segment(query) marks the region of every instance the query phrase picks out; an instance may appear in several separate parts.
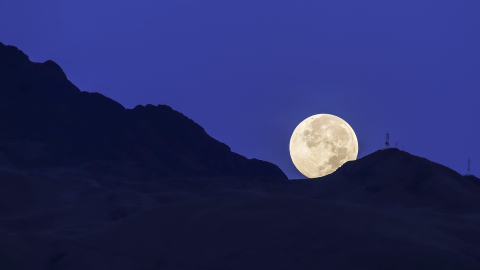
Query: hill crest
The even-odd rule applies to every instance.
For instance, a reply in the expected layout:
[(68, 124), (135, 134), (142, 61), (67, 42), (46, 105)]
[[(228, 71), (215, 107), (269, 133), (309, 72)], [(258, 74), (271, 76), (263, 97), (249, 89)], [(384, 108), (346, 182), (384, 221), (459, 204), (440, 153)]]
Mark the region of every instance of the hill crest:
[(467, 209), (474, 206), (473, 202), (480, 203), (480, 186), (476, 185), (473, 178), (466, 178), (448, 167), (394, 148), (377, 151), (360, 159), (346, 163), (334, 173), (328, 176), (316, 179), (317, 183), (315, 189), (317, 190), (316, 197), (339, 200), (383, 206), (398, 206), (421, 207), (425, 206), (441, 208), (458, 208)]
[(203, 128), (187, 117), (165, 105), (140, 105), (132, 109), (126, 109), (119, 103), (98, 93), (83, 92), (70, 82), (58, 64), (50, 60), (40, 63), (31, 62), (26, 54), (15, 47), (0, 43), (0, 125), (0, 154), (3, 166), (11, 166), (22, 169), (31, 169), (43, 167), (68, 166), (98, 167), (108, 163), (109, 168), (121, 172), (128, 166), (142, 167), (147, 177), (163, 177), (178, 175), (210, 175), (255, 176), (273, 179), (287, 179), (284, 173), (274, 164), (254, 159), (248, 159), (234, 152), (226, 145), (209, 136)]

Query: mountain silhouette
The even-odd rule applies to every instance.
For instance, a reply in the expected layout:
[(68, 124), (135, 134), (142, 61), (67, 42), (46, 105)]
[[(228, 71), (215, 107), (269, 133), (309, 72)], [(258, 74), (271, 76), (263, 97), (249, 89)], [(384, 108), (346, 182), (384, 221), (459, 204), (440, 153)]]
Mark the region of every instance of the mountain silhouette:
[(82, 92), (71, 83), (58, 65), (52, 61), (33, 63), (20, 49), (0, 44), (0, 269), (57, 270), (109, 269), (124, 270), (143, 269), (182, 270), (205, 269), (278, 269), (329, 269), (356, 270), (389, 269), (401, 270), (448, 269), (480, 269), (480, 180), (472, 175), (463, 176), (445, 166), (394, 148), (377, 151), (357, 160), (348, 162), (331, 175), (316, 179), (287, 180), (282, 171), (271, 163), (243, 157), (208, 135), (203, 128), (182, 114), (164, 105), (149, 105), (126, 109), (116, 102), (98, 93)]
[(68, 80), (61, 68), (54, 62), (49, 60), (43, 63), (33, 63), (23, 52), (12, 46), (6, 46), (0, 42), (0, 123), (0, 154), (3, 165), (26, 169), (50, 166), (78, 166), (91, 167), (97, 170), (124, 170), (140, 166), (154, 176), (191, 175), (230, 175), (263, 177), (274, 179), (286, 179), (285, 175), (276, 165), (255, 159), (248, 159), (231, 151), (228, 146), (210, 137), (203, 128), (187, 117), (165, 105), (140, 105), (132, 109), (126, 109), (118, 103), (98, 93), (82, 92)]
[(465, 179), (469, 180), (469, 181), (478, 186), (480, 186), (480, 179), (477, 177), (473, 175), (465, 175), (465, 177), (464, 175)]
[(356, 161), (344, 164), (335, 174), (319, 179), (316, 188), (317, 192), (316, 196), (320, 198), (340, 200), (359, 203), (382, 206), (423, 207), (435, 207), (439, 209), (464, 210), (475, 209), (480, 210), (480, 189), (478, 178), (471, 176), (463, 176), (451, 169), (423, 158), (415, 156), (395, 148), (379, 150)]

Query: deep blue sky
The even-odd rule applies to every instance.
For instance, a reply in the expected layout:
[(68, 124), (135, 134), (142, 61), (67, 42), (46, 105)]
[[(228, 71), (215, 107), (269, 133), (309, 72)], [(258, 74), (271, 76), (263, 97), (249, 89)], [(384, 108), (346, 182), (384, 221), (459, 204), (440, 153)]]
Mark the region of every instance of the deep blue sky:
[(279, 165), (290, 178), (302, 177), (291, 162), (288, 149), (290, 136), (297, 124), (310, 115), (321, 113), (335, 114), (350, 123), (359, 137), (360, 157), (381, 148), (388, 130), (393, 146), (397, 140), (399, 147), (450, 167), (461, 173), (466, 173), (467, 159), (472, 158), (472, 172), (480, 176), (480, 14), (480, 1), (432, 1), (374, 1), (342, 0), (320, 1), (248, 0), (236, 1), (214, 0), (142, 0), (132, 1), (94, 0), (45, 1), (1, 0), (0, 5), (0, 42), (21, 48), (34, 61), (53, 60), (61, 65), (70, 80), (82, 90), (99, 92), (130, 108), (138, 104), (166, 104), (183, 113), (204, 127), (208, 133), (242, 155), (267, 160)]

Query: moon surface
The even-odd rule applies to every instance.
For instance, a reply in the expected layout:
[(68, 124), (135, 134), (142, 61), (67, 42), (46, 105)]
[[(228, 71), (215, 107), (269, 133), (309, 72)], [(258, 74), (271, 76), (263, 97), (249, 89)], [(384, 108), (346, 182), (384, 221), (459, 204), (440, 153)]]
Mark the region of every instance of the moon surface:
[(297, 169), (304, 175), (309, 178), (321, 177), (332, 173), (346, 162), (357, 158), (358, 152), (358, 143), (356, 135), (354, 131), (348, 123), (339, 117), (328, 114), (318, 114), (309, 117), (302, 121), (295, 129), (290, 140), (290, 154), (293, 162)]

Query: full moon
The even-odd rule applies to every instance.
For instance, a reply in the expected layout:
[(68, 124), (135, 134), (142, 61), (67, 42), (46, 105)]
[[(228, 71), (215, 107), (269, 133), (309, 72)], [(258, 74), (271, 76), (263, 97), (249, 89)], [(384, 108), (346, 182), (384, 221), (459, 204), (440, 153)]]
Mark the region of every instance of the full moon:
[(355, 132), (347, 122), (336, 116), (328, 114), (318, 114), (309, 117), (302, 121), (295, 129), (290, 140), (290, 153), (292, 161), (298, 170), (304, 175), (309, 178), (321, 177), (332, 173), (346, 162), (357, 158), (358, 152), (358, 142)]

